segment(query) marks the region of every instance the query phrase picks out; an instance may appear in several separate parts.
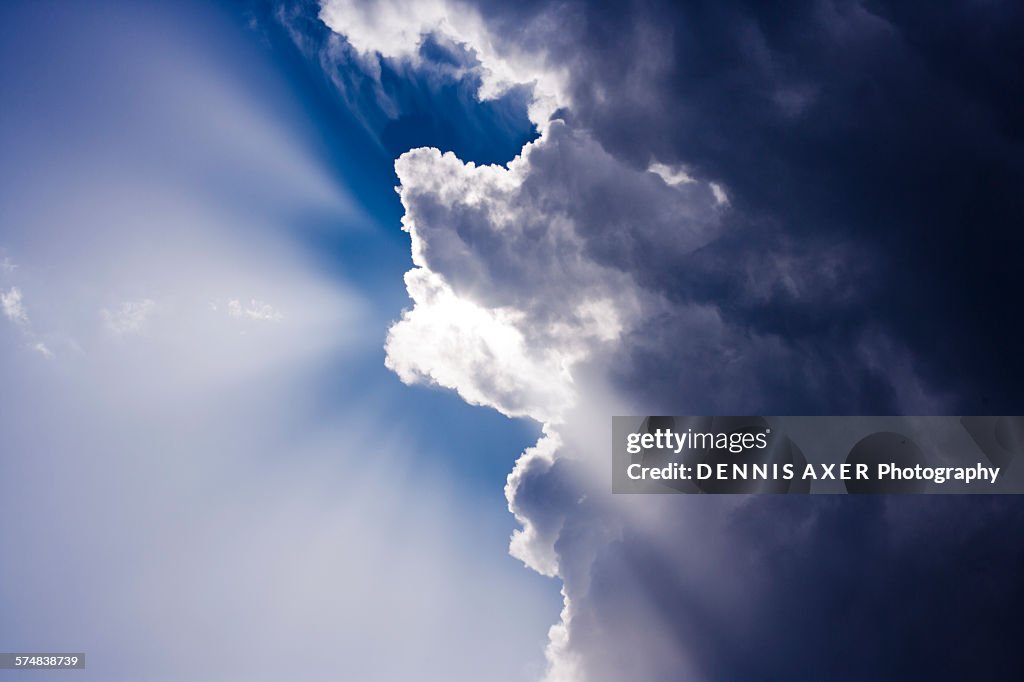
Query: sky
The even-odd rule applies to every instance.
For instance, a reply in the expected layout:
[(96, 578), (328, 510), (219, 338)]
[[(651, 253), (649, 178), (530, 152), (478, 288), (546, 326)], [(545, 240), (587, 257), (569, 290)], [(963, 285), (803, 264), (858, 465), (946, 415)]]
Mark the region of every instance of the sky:
[[(88, 680), (464, 679), (526, 679), (542, 672), (545, 632), (559, 612), (558, 584), (529, 571), (506, 554), (511, 524), (502, 488), (516, 456), (536, 435), (536, 427), (470, 406), (441, 391), (407, 388), (383, 366), (386, 327), (408, 305), (401, 279), (409, 259), (389, 153), (340, 101), (326, 79), (298, 53), (272, 15), (202, 3), (5, 3), (0, 78), (5, 101), (0, 128), (2, 283), (0, 457), (0, 636), (4, 650), (72, 649), (86, 652)], [(489, 670), (491, 661), (515, 655), (501, 671)], [(478, 608), (507, 618), (475, 618)]]
[(622, 3), (359, 0), (144, 3), (11, 2), (0, 8), (0, 543), (0, 650), (86, 651), (88, 680), (370, 680), (1009, 679), (1020, 666), (1024, 508), (1016, 498), (611, 496), (608, 451), (612, 414), (1021, 414), (1024, 328), (1020, 318), (1024, 99), (1021, 7), (1005, 2), (894, 3), (817, 0), (774, 7), (748, 1)]

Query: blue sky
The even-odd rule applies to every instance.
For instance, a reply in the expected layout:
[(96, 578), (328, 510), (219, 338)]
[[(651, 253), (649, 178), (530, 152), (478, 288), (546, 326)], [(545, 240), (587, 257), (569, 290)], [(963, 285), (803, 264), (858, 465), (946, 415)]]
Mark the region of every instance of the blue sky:
[[(405, 387), (384, 366), (383, 341), (388, 326), (408, 303), (401, 278), (410, 261), (389, 149), (343, 105), (325, 75), (297, 51), (272, 15), (247, 6), (115, 3), (19, 3), (5, 6), (0, 75), (3, 90), (0, 243), (6, 263), (3, 290), (22, 293), (24, 320), (4, 320), (0, 536), (8, 550), (0, 568), (0, 639), (7, 649), (71, 648), (89, 653), (89, 679), (281, 679), (284, 670), (306, 679), (395, 679), (426, 668), (438, 679), (469, 675), (492, 656), (515, 656), (508, 680), (541, 668), (544, 631), (558, 615), (557, 583), (530, 572), (506, 553), (510, 524), (501, 488), (517, 453), (536, 437), (536, 429), (433, 389)], [(517, 616), (474, 623), (465, 610), (481, 605)], [(466, 638), (491, 641), (474, 656), (457, 655)], [(450, 598), (470, 584), (474, 593)]]

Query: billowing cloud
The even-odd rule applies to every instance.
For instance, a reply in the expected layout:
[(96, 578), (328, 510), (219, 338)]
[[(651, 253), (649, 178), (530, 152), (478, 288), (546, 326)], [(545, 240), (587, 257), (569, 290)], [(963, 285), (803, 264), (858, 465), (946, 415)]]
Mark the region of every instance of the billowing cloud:
[(475, 404), (490, 405), (510, 415), (533, 417), (543, 422), (557, 422), (574, 401), (573, 366), (617, 339), (639, 318), (643, 309), (659, 303), (639, 289), (629, 274), (601, 264), (587, 252), (593, 247), (587, 232), (599, 229), (611, 241), (637, 218), (644, 229), (637, 237), (655, 240), (671, 231), (679, 249), (696, 249), (712, 237), (718, 217), (713, 196), (707, 186), (671, 186), (656, 175), (622, 167), (591, 140), (558, 121), (506, 167), (465, 164), (452, 155), (425, 148), (408, 152), (395, 163), (406, 213), (402, 223), (411, 236), (415, 268), (405, 279), (416, 306), (389, 332), (388, 363), (406, 382), (422, 377), (458, 391)]
[[(367, 4), (326, 1), (321, 16), (359, 50), (412, 61), (426, 34), (439, 34), (480, 55), (481, 69), (519, 74), (517, 56), (530, 47), (536, 72), (571, 75), (546, 92), (539, 137), (506, 166), (478, 166), (432, 149), (412, 149), (395, 163), (415, 267), (405, 278), (414, 305), (389, 331), (387, 364), (406, 382), (422, 381), (454, 389), (470, 402), (542, 422), (545, 436), (517, 462), (505, 492), (520, 527), (513, 535), (511, 552), (540, 573), (562, 579), (565, 606), (548, 645), (549, 680), (828, 678), (861, 679), (886, 671), (901, 677), (978, 674), (997, 678), (1009, 661), (1000, 609), (1024, 600), (1011, 569), (1022, 559), (992, 528), (1020, 528), (1020, 502), (961, 499), (945, 506), (931, 500), (612, 498), (606, 474), (608, 417), (614, 413), (816, 413), (976, 411), (980, 388), (1003, 398), (995, 412), (1019, 408), (1019, 382), (990, 373), (991, 357), (966, 359), (980, 374), (953, 378), (935, 371), (939, 358), (992, 350), (1019, 379), (1019, 321), (1008, 322), (1001, 335), (962, 291), (1008, 304), (1008, 256), (990, 250), (1000, 287), (936, 281), (939, 263), (961, 272), (965, 253), (949, 248), (971, 211), (939, 214), (933, 204), (951, 202), (924, 185), (963, 170), (940, 159), (961, 159), (974, 171), (1018, 178), (1020, 165), (1005, 156), (1014, 128), (993, 84), (1008, 85), (1004, 72), (980, 44), (967, 61), (997, 70), (973, 87), (941, 54), (943, 20), (921, 29), (895, 11), (870, 11), (858, 3), (814, 3), (776, 13), (731, 2), (706, 11), (651, 2), (608, 7), (581, 3), (480, 3), (476, 9), (439, 2), (415, 11), (396, 1)], [(996, 240), (1019, 244), (1019, 204), (1006, 193), (1013, 182), (984, 188)], [(993, 587), (950, 603), (915, 596), (952, 593), (965, 582)], [(916, 128), (885, 103), (910, 101), (931, 141), (926, 144)], [(941, 335), (940, 314), (952, 300), (965, 321)], [(973, 23), (995, 27), (998, 11), (961, 9)], [(939, 303), (914, 273), (924, 273), (946, 297)], [(987, 557), (984, 563), (950, 561), (966, 549)], [(924, 655), (966, 646), (971, 656)], [(982, 161), (964, 140), (976, 140), (989, 157)], [(545, 31), (553, 15), (577, 19)], [(933, 336), (913, 328), (920, 310)], [(982, 126), (978, 106), (1002, 126)], [(923, 112), (953, 112), (940, 122)], [(935, 243), (923, 231), (936, 224)]]
[[(574, 19), (543, 35), (541, 47), (550, 69), (568, 68), (567, 94), (573, 118), (615, 157), (641, 168), (656, 162), (720, 184), (732, 207), (721, 239), (696, 257), (653, 269), (676, 277), (672, 291), (718, 305), (750, 328), (783, 334), (814, 350), (837, 348), (863, 329), (877, 328), (912, 352), (917, 372), (961, 412), (974, 412), (978, 395), (1014, 414), (1022, 409), (1020, 394), (1007, 376), (1024, 377), (1024, 358), (1013, 350), (1024, 341), (1024, 327), (1001, 312), (1020, 292), (1017, 255), (1024, 246), (1019, 226), (1023, 210), (1014, 188), (1024, 182), (1020, 156), (1022, 85), (1014, 66), (1024, 58), (1018, 35), (1024, 16), (1014, 3), (950, 1), (929, 9), (926, 17), (894, 2), (816, 1), (783, 7), (730, 0), (720, 2), (504, 3), (481, 0), (477, 5), (488, 26), (518, 41), (515, 26), (532, 27), (557, 10)], [(753, 302), (749, 294), (789, 285), (787, 279), (806, 292)], [(777, 279), (780, 260), (788, 272)]]

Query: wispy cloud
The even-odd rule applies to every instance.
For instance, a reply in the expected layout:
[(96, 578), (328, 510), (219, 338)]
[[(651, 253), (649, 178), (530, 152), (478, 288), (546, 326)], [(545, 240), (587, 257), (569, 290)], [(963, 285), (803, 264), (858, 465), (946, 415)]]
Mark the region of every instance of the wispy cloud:
[(648, 171), (659, 175), (668, 185), (686, 184), (696, 182), (695, 178), (690, 175), (683, 166), (678, 166), (674, 167), (661, 163), (653, 163), (648, 167)]
[(227, 309), (229, 315), (234, 318), (255, 320), (256, 321), (279, 321), (284, 319), (284, 315), (269, 304), (255, 299), (250, 299), (249, 304), (245, 306), (237, 299), (228, 300)]
[(108, 330), (117, 335), (133, 335), (141, 333), (147, 319), (156, 305), (151, 298), (138, 301), (126, 301), (113, 311), (104, 308), (101, 313)]
[(19, 328), (21, 335), (27, 346), (45, 358), (50, 359), (56, 356), (45, 343), (37, 340), (38, 336), (33, 329), (25, 307), (21, 289), (15, 285), (5, 292), (0, 292), (0, 306), (5, 316)]
[(32, 347), (33, 349), (45, 358), (50, 359), (54, 358), (54, 353), (50, 350), (46, 344), (42, 342), (36, 342)]
[(720, 205), (725, 205), (729, 203), (728, 196), (723, 187), (718, 183), (710, 182), (709, 185), (716, 201)]
[(421, 48), (427, 36), (464, 46), (475, 54), (479, 81), (478, 97), (482, 100), (495, 99), (517, 85), (530, 85), (533, 95), (529, 108), (530, 120), (542, 127), (555, 111), (568, 101), (565, 71), (548, 69), (545, 54), (536, 50), (525, 49), (490, 29), (477, 9), (451, 0), (387, 0), (376, 3), (355, 2), (351, 0), (325, 0), (321, 5), (320, 18), (329, 28), (345, 36), (349, 44), (365, 58), (370, 69), (374, 69), (372, 55), (419, 65)]
[(6, 292), (0, 294), (0, 304), (6, 317), (13, 322), (20, 324), (26, 324), (29, 320), (23, 304), (23, 296), (21, 290), (17, 287), (13, 287)]

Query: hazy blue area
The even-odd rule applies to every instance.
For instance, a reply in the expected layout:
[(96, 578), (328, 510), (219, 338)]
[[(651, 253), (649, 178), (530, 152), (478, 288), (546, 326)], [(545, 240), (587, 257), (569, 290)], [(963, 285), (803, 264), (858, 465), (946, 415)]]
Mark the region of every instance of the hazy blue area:
[(501, 489), (515, 456), (536, 438), (534, 429), (435, 390), (405, 387), (383, 366), (383, 335), (407, 302), (401, 275), (410, 267), (408, 237), (401, 232), (392, 158), (405, 144), (467, 144), (438, 111), (451, 105), (453, 120), (473, 118), (495, 145), (474, 152), (496, 158), (532, 134), (512, 99), (475, 112), (463, 86), (410, 85), (402, 115), (379, 129), (356, 117), (321, 70), (295, 47), (269, 8), (199, 3), (5, 3), (0, 12), (0, 203), (0, 291), (19, 291), (22, 313), (0, 321), (0, 650), (84, 650), (89, 661), (82, 680), (478, 678), (498, 656), (509, 661), (506, 680), (539, 674), (546, 627), (558, 617), (557, 585), (523, 568), (506, 554), (512, 525)]

